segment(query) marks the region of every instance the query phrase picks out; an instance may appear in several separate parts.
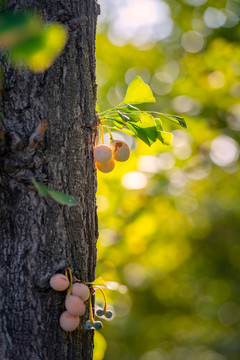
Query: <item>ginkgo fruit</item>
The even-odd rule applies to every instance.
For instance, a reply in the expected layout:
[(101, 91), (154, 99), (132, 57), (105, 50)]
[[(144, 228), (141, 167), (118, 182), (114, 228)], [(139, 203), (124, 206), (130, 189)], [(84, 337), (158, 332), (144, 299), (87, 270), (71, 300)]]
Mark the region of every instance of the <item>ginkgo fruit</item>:
[(50, 280), (50, 285), (54, 290), (58, 291), (62, 291), (66, 290), (69, 286), (69, 281), (67, 277), (64, 275), (59, 273), (54, 275), (53, 275)]
[(71, 331), (75, 330), (78, 326), (80, 321), (78, 316), (74, 316), (69, 313), (68, 311), (64, 311), (61, 315), (59, 321), (62, 328), (66, 331)]
[(103, 325), (101, 321), (96, 321), (96, 323), (95, 321), (93, 325), (96, 330), (98, 330), (102, 329)]
[(94, 157), (97, 162), (102, 163), (109, 161), (112, 157), (112, 150), (108, 145), (102, 144), (100, 145), (98, 145), (94, 150)]
[(90, 295), (90, 291), (88, 287), (88, 286), (83, 283), (79, 283), (77, 282), (73, 284), (72, 289), (72, 295), (78, 296), (79, 297), (84, 301), (88, 300), (88, 299)]
[(122, 162), (127, 161), (130, 155), (130, 150), (128, 144), (121, 140), (113, 140), (110, 145), (110, 146), (112, 150), (113, 158), (118, 161)]
[(101, 163), (97, 161), (96, 162), (96, 166), (98, 169), (99, 170), (104, 173), (108, 173), (112, 171), (113, 170), (115, 166), (115, 162), (113, 158), (109, 159), (111, 160)]
[(66, 310), (72, 315), (75, 316), (80, 316), (84, 314), (85, 312), (85, 305), (83, 301), (79, 297), (72, 295), (71, 295), (66, 298), (65, 303)]

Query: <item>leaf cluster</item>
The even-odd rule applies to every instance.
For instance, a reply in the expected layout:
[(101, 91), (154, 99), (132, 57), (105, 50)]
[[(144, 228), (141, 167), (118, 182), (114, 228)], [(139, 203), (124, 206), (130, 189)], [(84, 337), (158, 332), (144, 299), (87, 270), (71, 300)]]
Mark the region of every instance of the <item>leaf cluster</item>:
[(101, 123), (109, 128), (118, 130), (130, 135), (134, 135), (140, 139), (146, 144), (150, 146), (158, 140), (159, 140), (165, 145), (170, 145), (173, 135), (170, 133), (163, 130), (163, 125), (162, 121), (170, 121), (184, 128), (187, 127), (184, 118), (175, 115), (171, 115), (153, 111), (145, 112), (134, 106), (135, 104), (154, 103), (155, 99), (149, 86), (145, 83), (140, 76), (136, 76), (129, 85), (124, 99), (120, 104), (113, 108), (105, 111), (99, 114), (99, 119)]
[(14, 12), (7, 10), (2, 10), (0, 13), (0, 49), (6, 51), (13, 65), (26, 67), (30, 70), (37, 73), (42, 72), (49, 68), (63, 49), (67, 39), (67, 30), (63, 25), (55, 22), (45, 23), (40, 16), (30, 11), (24, 11)]

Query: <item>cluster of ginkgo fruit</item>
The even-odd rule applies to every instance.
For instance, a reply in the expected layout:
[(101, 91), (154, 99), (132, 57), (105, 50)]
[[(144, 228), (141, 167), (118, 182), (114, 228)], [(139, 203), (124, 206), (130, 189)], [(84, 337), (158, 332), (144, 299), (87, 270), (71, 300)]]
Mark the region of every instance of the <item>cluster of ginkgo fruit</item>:
[(110, 145), (111, 146), (109, 146), (105, 144), (98, 145), (94, 150), (94, 157), (96, 162), (96, 166), (100, 171), (104, 173), (108, 173), (112, 171), (114, 169), (115, 165), (115, 160), (121, 162), (127, 161), (130, 155), (130, 150), (128, 144), (121, 140), (111, 140)]
[(96, 313), (99, 317), (104, 315), (109, 320), (112, 316), (112, 312), (107, 309), (107, 303), (106, 296), (103, 290), (97, 286), (93, 285), (89, 288), (85, 283), (75, 278), (73, 283), (73, 278), (72, 273), (69, 267), (65, 272), (65, 274), (58, 273), (52, 276), (50, 280), (50, 286), (56, 291), (63, 291), (67, 290), (67, 294), (65, 300), (65, 306), (66, 310), (61, 314), (59, 322), (63, 330), (68, 331), (74, 331), (78, 327), (80, 322), (79, 317), (84, 315), (86, 311), (86, 306), (85, 302), (89, 299), (89, 312), (90, 318), (85, 323), (84, 328), (87, 330), (93, 329), (100, 330), (103, 326), (101, 321), (95, 321), (93, 313), (91, 297), (95, 292), (96, 289), (98, 289), (102, 292), (104, 299), (104, 306), (103, 310), (99, 308)]

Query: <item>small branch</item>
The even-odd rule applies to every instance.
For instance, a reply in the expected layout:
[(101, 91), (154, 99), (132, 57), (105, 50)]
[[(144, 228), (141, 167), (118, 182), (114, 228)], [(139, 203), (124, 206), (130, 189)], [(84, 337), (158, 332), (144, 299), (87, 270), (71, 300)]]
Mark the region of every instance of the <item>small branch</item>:
[(43, 137), (45, 132), (47, 128), (47, 122), (44, 118), (37, 127), (32, 135), (30, 136), (28, 148), (31, 147), (35, 147), (37, 146), (39, 142), (43, 141)]
[(109, 128), (102, 119), (102, 123), (106, 128), (110, 136), (110, 142), (114, 141), (113, 140), (113, 137), (111, 132)]
[(104, 308), (103, 306), (104, 314), (106, 312), (107, 308), (107, 299), (105, 294), (103, 290), (99, 286), (95, 286), (94, 284), (93, 288), (96, 289), (100, 290), (103, 296), (104, 300)]
[(104, 135), (103, 126), (104, 125), (100, 124), (102, 137), (102, 144), (104, 144)]

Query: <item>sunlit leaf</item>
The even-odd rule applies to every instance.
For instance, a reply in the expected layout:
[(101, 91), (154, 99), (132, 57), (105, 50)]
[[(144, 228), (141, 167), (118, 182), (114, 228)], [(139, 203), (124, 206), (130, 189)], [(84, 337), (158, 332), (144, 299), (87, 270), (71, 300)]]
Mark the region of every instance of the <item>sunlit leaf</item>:
[(104, 358), (107, 347), (107, 342), (103, 335), (101, 334), (97, 331), (95, 331), (94, 338), (94, 345), (93, 356), (93, 360), (103, 360)]
[(108, 288), (109, 288), (107, 284), (103, 278), (101, 277), (99, 277), (92, 282), (91, 283), (92, 285), (101, 286)]
[(9, 53), (13, 61), (18, 64), (22, 64), (26, 66), (34, 72), (42, 72), (46, 70), (54, 61), (61, 51), (62, 51), (67, 39), (67, 32), (64, 26), (60, 24), (56, 23), (51, 23), (40, 32), (26, 39), (19, 44), (13, 47)]
[(184, 118), (182, 117), (165, 114), (158, 113), (158, 115), (161, 119), (170, 121), (175, 123), (185, 128), (187, 128), (187, 126)]
[(108, 127), (111, 131), (120, 131), (128, 135), (129, 136), (134, 135), (134, 133), (130, 130), (125, 128), (125, 123), (114, 120), (110, 120), (112, 121), (104, 121), (104, 122)]
[(126, 126), (131, 130), (132, 130), (135, 135), (143, 141), (149, 146), (151, 146), (156, 140), (158, 135), (156, 126), (155, 121), (152, 115), (145, 113), (144, 112), (141, 116), (141, 123), (127, 123)]
[(142, 77), (137, 76), (129, 85), (127, 90), (126, 95), (122, 103), (123, 104), (131, 104), (148, 103), (155, 102), (155, 99), (150, 88), (147, 84), (145, 84), (141, 78)]
[(124, 128), (120, 128), (116, 130), (124, 133), (128, 135), (129, 136), (135, 135), (134, 134), (134, 132), (130, 130)]
[(124, 113), (128, 116), (130, 121), (135, 122), (137, 122), (141, 120), (141, 111), (137, 108), (129, 104), (127, 106), (123, 107), (120, 108), (122, 113)]
[(34, 184), (40, 194), (45, 197), (48, 195), (48, 188), (44, 185), (37, 183), (37, 182), (33, 177), (31, 180), (32, 184)]
[(162, 131), (163, 129), (161, 120), (157, 118), (155, 118), (155, 122), (157, 127), (157, 131)]
[(78, 205), (78, 202), (70, 196), (58, 191), (54, 190), (48, 190), (48, 195), (54, 199), (54, 200), (63, 205), (74, 206)]
[(116, 127), (121, 128), (126, 124), (126, 122), (122, 120), (120, 116), (119, 117), (109, 118), (106, 120), (104, 118), (104, 125), (108, 125), (106, 126), (111, 127), (115, 125)]
[(125, 126), (125, 122), (117, 120), (118, 119), (114, 119), (112, 120), (114, 125), (118, 128), (120, 129), (124, 127), (122, 126)]
[(118, 113), (123, 121), (125, 122), (130, 121), (130, 120), (129, 116), (126, 115), (119, 111), (118, 112)]
[(168, 132), (161, 131), (159, 132), (158, 133), (158, 139), (165, 145), (170, 145), (172, 140), (173, 136), (172, 134)]

